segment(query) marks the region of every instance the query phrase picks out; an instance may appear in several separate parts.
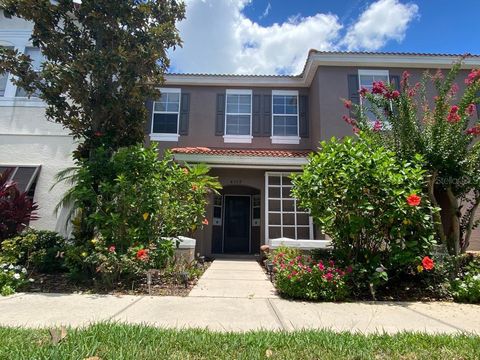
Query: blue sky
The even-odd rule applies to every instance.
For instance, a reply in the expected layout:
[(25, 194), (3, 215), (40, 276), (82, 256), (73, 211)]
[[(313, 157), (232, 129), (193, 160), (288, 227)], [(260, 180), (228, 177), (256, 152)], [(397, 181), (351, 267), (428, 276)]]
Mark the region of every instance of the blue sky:
[(180, 72), (237, 73), (273, 74), (278, 73), (295, 74), (301, 71), (309, 48), (323, 50), (394, 51), (402, 52), (469, 53), (480, 54), (479, 28), (480, 0), (374, 0), (368, 1), (352, 0), (187, 0), (187, 19), (179, 24), (180, 33), (184, 41), (184, 47), (171, 53), (172, 63), (171, 70)]

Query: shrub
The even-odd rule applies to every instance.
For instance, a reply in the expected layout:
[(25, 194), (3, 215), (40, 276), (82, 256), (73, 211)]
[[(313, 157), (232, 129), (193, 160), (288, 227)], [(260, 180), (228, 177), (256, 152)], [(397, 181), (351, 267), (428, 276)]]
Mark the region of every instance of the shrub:
[(17, 265), (2, 263), (0, 266), (0, 294), (3, 296), (11, 295), (15, 293), (17, 289), (29, 282), (34, 280), (32, 279), (27, 280), (26, 276), (27, 272), (27, 269), (21, 266)]
[(383, 283), (388, 279), (388, 272), (395, 273), (415, 264), (420, 259), (429, 254), (435, 241), (432, 217), (434, 211), (423, 191), (425, 184), (425, 172), (422, 168), (422, 158), (417, 156), (410, 162), (397, 161), (393, 153), (381, 147), (376, 146), (368, 137), (362, 136), (356, 140), (347, 137), (341, 142), (334, 138), (328, 142), (322, 142), (319, 152), (311, 155), (308, 163), (301, 174), (294, 176), (292, 193), (299, 201), (300, 206), (310, 211), (314, 220), (321, 230), (332, 238), (334, 255), (344, 264), (353, 266), (360, 278), (356, 283), (362, 285)]
[(21, 193), (14, 182), (8, 180), (12, 172), (11, 168), (6, 170), (0, 174), (0, 241), (19, 234), (29, 223), (31, 221), (38, 219), (36, 212), (38, 208), (37, 204), (30, 200), (25, 192)]
[(273, 253), (273, 260), (275, 275), (275, 285), (279, 292), (288, 297), (299, 299), (331, 301), (338, 301), (346, 299), (349, 295), (349, 291), (346, 281), (346, 271), (336, 267), (334, 261), (329, 261), (325, 263), (323, 261), (317, 262), (313, 261), (311, 257), (307, 257), (299, 255), (295, 257), (290, 256), (297, 251), (288, 250), (285, 253), (280, 249)]
[(0, 257), (1, 261), (21, 265), (33, 270), (40, 272), (50, 273), (64, 270), (64, 263), (65, 239), (56, 232), (30, 229), (28, 229), (21, 234), (12, 238), (4, 240), (1, 244), (1, 248)]
[[(208, 193), (220, 187), (218, 181), (207, 174), (209, 170), (205, 165), (191, 166), (181, 166), (173, 160), (172, 155), (167, 151), (161, 160), (155, 145), (145, 148), (139, 145), (121, 149), (111, 156), (101, 149), (96, 150), (95, 162), (81, 161), (73, 177), (74, 185), (64, 199), (71, 202), (76, 212), (73, 219), (75, 243), (67, 252), (67, 263), (72, 273), (78, 274), (86, 270), (89, 275), (105, 275), (105, 283), (111, 283), (125, 276), (139, 274), (140, 268), (161, 266), (165, 263), (165, 256), (172, 253), (164, 238), (190, 234), (205, 221), (205, 211)], [(150, 261), (143, 263), (141, 267), (137, 261), (132, 262), (132, 251), (148, 249)], [(103, 181), (96, 190), (92, 188), (90, 178), (97, 176), (100, 171)], [(94, 229), (95, 236), (91, 237), (86, 229)], [(115, 250), (114, 255), (106, 250), (113, 246)], [(82, 211), (92, 204), (96, 204), (94, 208)], [(90, 214), (84, 218), (85, 213)], [(66, 175), (59, 178), (65, 179)]]
[(465, 266), (455, 279), (451, 281), (451, 288), (452, 294), (455, 300), (459, 302), (474, 303), (480, 303), (480, 259), (475, 259), (469, 263), (465, 265)]

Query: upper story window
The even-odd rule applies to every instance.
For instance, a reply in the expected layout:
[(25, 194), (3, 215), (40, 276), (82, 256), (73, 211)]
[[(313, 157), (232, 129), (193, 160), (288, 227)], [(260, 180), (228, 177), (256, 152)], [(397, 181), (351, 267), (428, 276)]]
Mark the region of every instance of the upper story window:
[(235, 90), (227, 90), (226, 93), (225, 129), (224, 140), (226, 142), (251, 143), (252, 138), (251, 134), (252, 106), (252, 90), (237, 89)]
[[(385, 84), (389, 84), (389, 70), (358, 70), (359, 86), (360, 89), (365, 88), (371, 92), (374, 82), (382, 82)], [(372, 111), (366, 110), (365, 114), (372, 122), (376, 121), (376, 116)], [(360, 100), (362, 105), (367, 109), (371, 106), (370, 105), (367, 99), (361, 98)]]
[(298, 91), (282, 90), (276, 90), (272, 92), (272, 143), (287, 144), (298, 144), (300, 140), (299, 135), (299, 122), (298, 99)]
[(152, 131), (151, 138), (152, 140), (173, 141), (178, 141), (179, 121), (180, 106), (181, 90), (172, 88), (164, 88), (160, 90), (161, 92), (160, 99), (153, 102), (152, 122)]
[[(0, 74), (0, 97), (6, 96), (5, 95), (5, 91), (7, 86), (9, 75), (7, 72), (3, 72), (5, 73)], [(11, 46), (0, 46), (0, 48), (7, 49), (13, 49), (13, 47)]]
[[(41, 69), (41, 65), (44, 60), (43, 56), (41, 53), (40, 49), (35, 47), (26, 47), (24, 53), (24, 54), (29, 56), (32, 60), (32, 66), (35, 72), (39, 72)], [(26, 91), (22, 88), (21, 87), (17, 87), (16, 93), (15, 97), (27, 97), (28, 95)], [(38, 92), (34, 92), (36, 93), (31, 94), (31, 96), (36, 97), (38, 97)]]

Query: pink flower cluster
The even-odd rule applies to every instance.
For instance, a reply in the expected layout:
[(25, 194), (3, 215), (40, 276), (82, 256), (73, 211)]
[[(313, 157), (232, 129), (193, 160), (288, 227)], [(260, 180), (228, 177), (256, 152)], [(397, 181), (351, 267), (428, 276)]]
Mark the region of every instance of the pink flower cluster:
[(465, 84), (469, 85), (473, 84), (476, 80), (480, 79), (480, 69), (473, 69), (469, 74), (465, 80)]
[(479, 136), (480, 134), (480, 124), (477, 124), (477, 125), (471, 128), (466, 130), (466, 134), (470, 135)]
[(453, 105), (451, 108), (447, 117), (447, 121), (450, 123), (458, 123), (461, 119), (460, 115), (458, 113), (459, 108), (457, 105)]
[(288, 279), (293, 281), (300, 280), (303, 276), (310, 275), (316, 275), (327, 282), (331, 282), (334, 284), (343, 278), (348, 273), (349, 273), (353, 270), (349, 267), (345, 271), (335, 265), (335, 261), (331, 260), (325, 263), (321, 261), (316, 262), (309, 257), (298, 256), (292, 259), (287, 259), (284, 253), (279, 253), (274, 257), (273, 262), (276, 272), (285, 275)]
[[(393, 90), (393, 91), (388, 89), (384, 82), (380, 81), (376, 82), (375, 80), (372, 85), (372, 89), (371, 93), (373, 94), (380, 95), (390, 100), (396, 99), (400, 97), (400, 92), (397, 90)], [(359, 92), (360, 96), (365, 97), (368, 92), (369, 92), (367, 88), (362, 87)]]

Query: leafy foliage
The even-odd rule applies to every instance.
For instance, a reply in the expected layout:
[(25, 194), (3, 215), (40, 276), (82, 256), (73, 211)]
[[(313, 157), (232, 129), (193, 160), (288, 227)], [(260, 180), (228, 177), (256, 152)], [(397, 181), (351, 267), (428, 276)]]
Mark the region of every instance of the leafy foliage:
[(297, 254), (288, 248), (279, 248), (273, 252), (272, 261), (274, 265), (275, 279), (275, 285), (280, 293), (288, 297), (299, 299), (331, 301), (336, 301), (345, 300), (349, 295), (349, 291), (346, 280), (346, 276), (347, 272), (335, 266), (334, 261), (329, 261), (325, 263), (322, 261), (316, 262), (309, 256), (302, 256), (299, 251)]
[(0, 174), (0, 241), (19, 234), (27, 225), (31, 221), (38, 219), (36, 212), (38, 208), (37, 204), (30, 199), (25, 192), (20, 192), (15, 183), (9, 180), (12, 170), (9, 169)]
[(477, 258), (472, 260), (464, 266), (459, 274), (457, 274), (457, 277), (451, 281), (451, 289), (454, 299), (459, 302), (474, 303), (480, 303), (480, 259)]
[(27, 229), (26, 231), (14, 237), (5, 240), (1, 243), (0, 262), (10, 263), (23, 266), (30, 270), (46, 273), (50, 273), (64, 270), (64, 254), (66, 243), (66, 239), (55, 232), (49, 231), (31, 229)]
[(335, 256), (348, 265), (353, 265), (359, 278), (356, 285), (365, 286), (370, 283), (374, 285), (387, 281), (388, 272), (393, 273), (410, 266), (429, 253), (435, 241), (434, 235), (432, 215), (436, 210), (432, 207), (423, 191), (425, 179), (425, 172), (422, 168), (422, 158), (418, 155), (409, 162), (396, 160), (394, 153), (376, 145), (371, 139), (361, 135), (357, 140), (347, 137), (341, 142), (334, 138), (327, 142), (322, 142), (319, 152), (312, 154), (302, 173), (294, 176), (292, 193), (299, 201), (300, 206), (310, 211), (314, 220), (321, 230), (332, 238)]
[[(169, 256), (171, 245), (164, 239), (189, 234), (204, 222), (207, 194), (211, 191), (216, 191), (220, 185), (216, 179), (207, 175), (209, 169), (204, 165), (182, 167), (174, 161), (170, 153), (165, 153), (163, 158), (159, 160), (156, 145), (150, 147), (134, 146), (121, 149), (109, 156), (102, 148), (95, 152), (95, 161), (78, 161), (76, 172), (64, 175), (60, 180), (71, 179), (74, 183), (64, 200), (74, 208), (75, 246), (67, 251), (67, 262), (71, 269), (90, 267), (90, 273), (100, 273), (104, 270), (109, 277), (115, 278), (124, 274), (139, 274), (141, 269), (164, 265), (164, 258)], [(85, 243), (82, 232), (85, 227), (82, 221), (86, 221), (86, 227), (95, 229), (95, 236)], [(99, 171), (103, 180), (96, 191), (91, 186), (91, 178), (97, 176)], [(148, 252), (148, 261), (138, 262), (135, 254), (142, 249)], [(85, 217), (81, 216), (89, 204), (98, 204), (87, 211), (89, 215)], [(115, 250), (109, 251), (112, 245)]]
[(20, 288), (28, 282), (26, 276), (27, 272), (26, 268), (22, 267), (22, 266), (4, 263), (0, 263), (0, 296), (6, 296), (14, 294), (16, 290)]
[[(424, 159), (429, 178), (428, 191), (431, 203), (442, 207), (443, 217), (438, 212), (435, 216), (437, 233), (442, 242), (447, 245), (450, 253), (456, 254), (467, 249), (472, 231), (480, 223), (475, 214), (480, 204), (480, 143), (476, 140), (480, 132), (480, 123), (475, 119), (476, 105), (480, 103), (480, 70), (472, 70), (465, 80), (465, 87), (461, 94), (456, 83), (462, 63), (458, 61), (446, 75), (439, 71), (433, 75), (427, 72), (421, 82), (411, 85), (408, 72), (404, 72), (399, 91), (381, 82), (374, 83), (372, 91), (361, 89), (360, 94), (365, 100), (366, 108), (346, 103), (347, 107), (355, 106), (355, 118), (346, 118), (354, 127), (355, 131), (362, 131), (371, 134), (376, 143), (394, 152), (400, 161), (412, 161), (419, 153)], [(366, 116), (367, 110), (372, 112), (378, 117), (374, 127)], [(431, 90), (436, 90), (436, 96), (432, 99), (427, 97)]]

